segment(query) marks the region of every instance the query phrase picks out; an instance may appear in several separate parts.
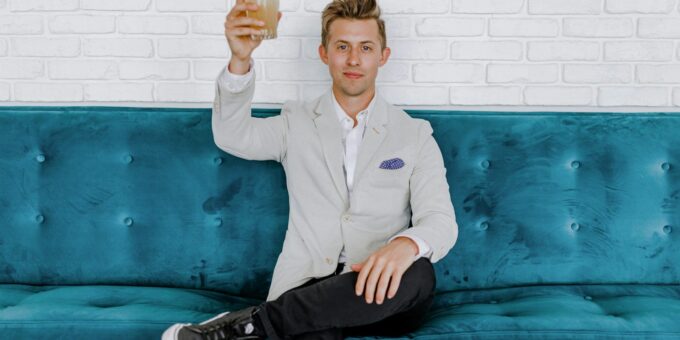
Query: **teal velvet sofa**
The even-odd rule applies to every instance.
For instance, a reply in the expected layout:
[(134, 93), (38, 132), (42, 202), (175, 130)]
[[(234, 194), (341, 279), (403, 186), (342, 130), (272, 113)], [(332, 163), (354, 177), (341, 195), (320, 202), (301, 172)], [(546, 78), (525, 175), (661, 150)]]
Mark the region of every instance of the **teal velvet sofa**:
[[(264, 301), (287, 226), (288, 201), (284, 171), (278, 163), (241, 160), (219, 150), (213, 143), (209, 109), (110, 108), (101, 107), (0, 107), (0, 339), (158, 339), (165, 328), (176, 322), (199, 322), (223, 311), (238, 309)], [(460, 232), (458, 242), (446, 258), (434, 264), (437, 276), (437, 295), (424, 327), (405, 337), (427, 339), (680, 339), (680, 113), (602, 113), (409, 111), (412, 116), (429, 120), (443, 155)], [(277, 115), (277, 110), (256, 110), (255, 117)]]

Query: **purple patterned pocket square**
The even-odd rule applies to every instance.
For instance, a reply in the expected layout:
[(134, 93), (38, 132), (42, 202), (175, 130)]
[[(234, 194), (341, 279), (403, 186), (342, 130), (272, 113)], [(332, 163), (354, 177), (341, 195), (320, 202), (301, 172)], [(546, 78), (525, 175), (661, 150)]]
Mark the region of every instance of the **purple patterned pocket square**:
[(404, 162), (402, 159), (398, 158), (392, 158), (394, 159), (389, 159), (384, 161), (380, 164), (380, 168), (382, 169), (395, 170), (403, 167), (404, 166)]

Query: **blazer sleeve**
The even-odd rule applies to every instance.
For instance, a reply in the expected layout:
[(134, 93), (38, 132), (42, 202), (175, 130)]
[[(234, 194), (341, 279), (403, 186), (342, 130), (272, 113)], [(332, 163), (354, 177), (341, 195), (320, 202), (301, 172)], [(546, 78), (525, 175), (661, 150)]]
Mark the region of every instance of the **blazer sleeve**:
[(217, 78), (215, 97), (212, 112), (212, 128), (214, 140), (217, 146), (226, 152), (243, 159), (252, 160), (273, 160), (281, 162), (286, 154), (286, 142), (288, 127), (288, 118), (290, 110), (287, 104), (282, 107), (281, 114), (273, 117), (259, 118), (251, 116), (251, 105), (255, 89), (255, 81), (250, 81), (245, 88), (237, 92), (232, 92), (227, 88), (225, 78), (226, 66)]
[(458, 227), (446, 177), (446, 170), (441, 152), (432, 134), (433, 131), (429, 122), (425, 120), (420, 129), (420, 145), (416, 163), (410, 179), (410, 202), (412, 213), (412, 226), (401, 233), (403, 235), (415, 235), (425, 241), (431, 248), (430, 262), (435, 263), (444, 257), (456, 243), (458, 236)]

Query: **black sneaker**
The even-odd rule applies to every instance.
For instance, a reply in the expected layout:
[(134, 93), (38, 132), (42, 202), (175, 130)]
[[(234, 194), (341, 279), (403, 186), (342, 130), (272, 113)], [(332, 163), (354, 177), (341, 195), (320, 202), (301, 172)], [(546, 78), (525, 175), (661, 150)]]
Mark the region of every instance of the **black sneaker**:
[(199, 324), (179, 323), (171, 326), (162, 334), (162, 340), (202, 340), (206, 339), (213, 340), (220, 340), (224, 339), (233, 340), (253, 340), (266, 339), (266, 335), (262, 329), (256, 329), (253, 318), (253, 314), (258, 310), (258, 306), (254, 306), (233, 312), (225, 312)]

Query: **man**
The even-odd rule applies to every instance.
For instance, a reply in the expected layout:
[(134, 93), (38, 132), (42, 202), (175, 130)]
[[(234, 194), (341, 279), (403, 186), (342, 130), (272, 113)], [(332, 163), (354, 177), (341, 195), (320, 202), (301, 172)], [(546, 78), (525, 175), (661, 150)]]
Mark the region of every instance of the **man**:
[(244, 16), (245, 10), (256, 10), (256, 5), (238, 0), (226, 18), (225, 33), (233, 57), (218, 78), (212, 121), (216, 145), (228, 153), (249, 160), (277, 160), (285, 168), (290, 201), (290, 218), (282, 250), (275, 267), (267, 302), (238, 311), (223, 313), (200, 324), (175, 324), (166, 331), (162, 339), (340, 339), (348, 335), (399, 335), (419, 328), (434, 296), (435, 278), (432, 264), (444, 257), (456, 242), (458, 231), (441, 153), (434, 139), (429, 121), (411, 118), (403, 111), (388, 104), (377, 94), (375, 85), (378, 69), (386, 63), (390, 55), (386, 42), (384, 24), (375, 0), (334, 0), (324, 10), (322, 20), (322, 42), (319, 48), (320, 58), (329, 68), (333, 81), (329, 92), (310, 102), (286, 102), (279, 116), (264, 118), (251, 117), (250, 108), (255, 86), (252, 53), (261, 43), (248, 37), (261, 33), (252, 27), (263, 23)]

